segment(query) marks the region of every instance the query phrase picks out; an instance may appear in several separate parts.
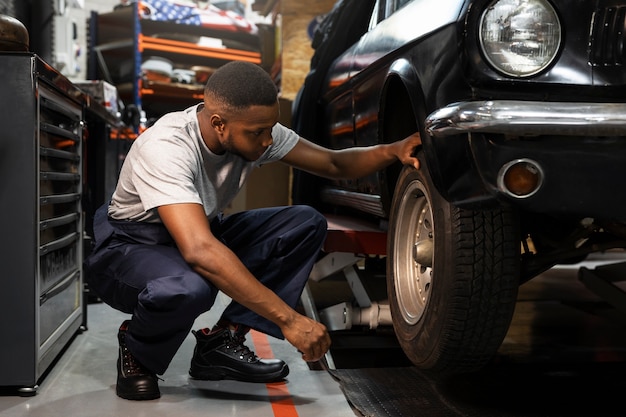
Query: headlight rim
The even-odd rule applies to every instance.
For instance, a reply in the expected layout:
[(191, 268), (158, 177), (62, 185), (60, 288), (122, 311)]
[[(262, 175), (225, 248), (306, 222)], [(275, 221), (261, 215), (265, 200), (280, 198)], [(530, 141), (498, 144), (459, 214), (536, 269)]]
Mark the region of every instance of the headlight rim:
[(558, 30), (555, 47), (553, 52), (545, 62), (532, 71), (525, 72), (508, 70), (503, 66), (498, 64), (490, 55), (485, 45), (484, 28), (484, 21), (487, 13), (498, 3), (506, 0), (492, 0), (487, 2), (485, 7), (480, 13), (477, 23), (477, 33), (479, 50), (483, 58), (490, 68), (501, 75), (515, 79), (526, 79), (535, 77), (547, 71), (557, 61), (563, 47), (564, 34), (560, 16), (557, 10), (549, 0), (533, 0), (541, 3), (544, 8), (554, 16), (554, 21)]

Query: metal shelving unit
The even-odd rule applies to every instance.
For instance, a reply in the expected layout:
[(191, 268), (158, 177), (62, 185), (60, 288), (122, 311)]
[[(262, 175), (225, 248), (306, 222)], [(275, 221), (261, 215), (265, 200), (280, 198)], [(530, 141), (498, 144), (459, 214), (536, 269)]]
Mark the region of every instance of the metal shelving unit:
[[(229, 61), (242, 60), (262, 64), (261, 41), (257, 34), (243, 32), (219, 30), (203, 26), (148, 19), (142, 17), (140, 10), (141, 2), (136, 2), (129, 6), (119, 8), (111, 12), (100, 14), (93, 12), (89, 20), (89, 41), (88, 78), (104, 80), (116, 86), (126, 104), (134, 104), (139, 109), (158, 116), (166, 112), (182, 108), (202, 100), (203, 85), (184, 84), (143, 80), (141, 66), (145, 57), (156, 56), (172, 61), (175, 68), (188, 69), (193, 66), (216, 68)], [(221, 39), (224, 47), (205, 46), (197, 40), (204, 38)]]

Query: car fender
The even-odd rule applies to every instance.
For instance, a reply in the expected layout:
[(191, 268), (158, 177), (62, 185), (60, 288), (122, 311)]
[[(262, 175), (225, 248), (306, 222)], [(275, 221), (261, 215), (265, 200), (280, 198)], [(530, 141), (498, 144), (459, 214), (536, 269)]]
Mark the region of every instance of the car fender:
[[(419, 130), (422, 141), (421, 151), (423, 151), (426, 163), (421, 168), (427, 171), (434, 185), (442, 195), (446, 195), (445, 180), (441, 169), (442, 165), (438, 163), (440, 156), (432, 145), (432, 139), (425, 129), (425, 121), (427, 114), (427, 106), (421, 79), (415, 67), (409, 59), (402, 57), (393, 62), (389, 67), (380, 97), (379, 133), (379, 143), (389, 143), (400, 140)], [(396, 163), (385, 170), (386, 186), (382, 191), (388, 193), (387, 197), (383, 194), (383, 201), (391, 201), (400, 169)]]
[[(422, 147), (427, 154), (429, 147), (429, 140), (424, 128), (424, 122), (426, 115), (424, 97), (417, 72), (409, 60), (405, 58), (399, 58), (390, 65), (380, 97), (379, 133), (379, 143), (390, 143), (400, 140), (419, 130), (423, 143)], [(399, 174), (400, 168), (395, 164), (386, 170), (387, 183), (386, 190), (391, 198)], [(423, 168), (429, 170), (430, 175), (436, 182), (439, 177), (437, 172), (433, 173), (429, 166)]]

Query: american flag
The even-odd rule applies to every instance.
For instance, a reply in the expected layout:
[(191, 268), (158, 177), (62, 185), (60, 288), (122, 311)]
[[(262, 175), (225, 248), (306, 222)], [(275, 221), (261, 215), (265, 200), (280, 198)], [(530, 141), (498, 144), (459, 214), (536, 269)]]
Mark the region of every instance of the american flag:
[(202, 22), (198, 13), (198, 9), (194, 7), (183, 5), (175, 4), (165, 0), (143, 0), (142, 3), (147, 4), (151, 12), (148, 19), (160, 21), (167, 21), (180, 24), (196, 25), (200, 26)]

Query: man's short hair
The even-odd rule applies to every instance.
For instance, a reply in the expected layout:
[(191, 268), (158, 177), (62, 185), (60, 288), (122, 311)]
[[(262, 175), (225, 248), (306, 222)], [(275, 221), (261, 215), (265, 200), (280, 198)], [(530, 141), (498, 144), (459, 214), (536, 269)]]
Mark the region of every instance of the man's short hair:
[(253, 105), (270, 106), (276, 104), (278, 92), (277, 88), (268, 73), (259, 66), (255, 64), (243, 61), (232, 61), (218, 68), (209, 78), (205, 86), (204, 92), (205, 96), (219, 102), (224, 105), (236, 109), (246, 108)]

